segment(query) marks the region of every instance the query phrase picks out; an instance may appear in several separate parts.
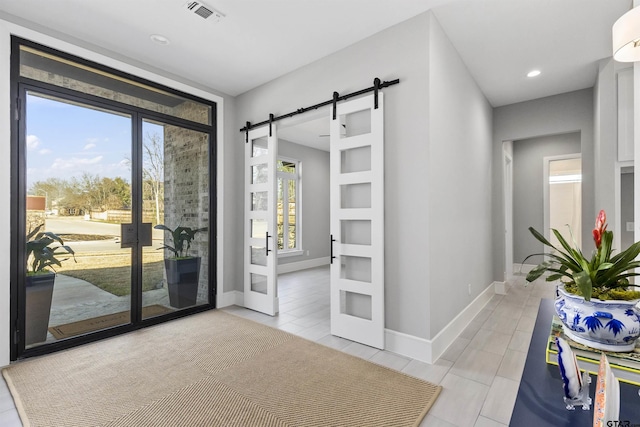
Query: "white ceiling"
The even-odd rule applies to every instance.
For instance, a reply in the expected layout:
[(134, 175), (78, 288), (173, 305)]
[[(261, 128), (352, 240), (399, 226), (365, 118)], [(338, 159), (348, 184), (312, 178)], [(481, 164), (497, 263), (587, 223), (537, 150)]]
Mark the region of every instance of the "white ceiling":
[[(203, 4), (222, 12), (226, 17), (216, 23), (211, 19), (204, 19), (187, 10), (186, 0), (0, 0), (0, 18), (4, 12), (100, 47), (233, 96), (237, 95), (343, 48), (384, 29), (450, 0), (393, 0), (393, 4), (388, 0), (202, 0)], [(170, 44), (164, 46), (153, 43), (148, 37), (152, 34), (160, 34), (170, 39)]]
[[(611, 28), (614, 22), (632, 7), (632, 0), (474, 0), (466, 1), (460, 0), (435, 9), (434, 13), (463, 59), (478, 84), (494, 107), (586, 88), (594, 86), (598, 60), (612, 56)], [(534, 69), (538, 69), (543, 73), (535, 78), (527, 78), (525, 74)]]
[[(219, 23), (204, 19), (186, 10), (187, 0), (0, 0), (0, 17), (87, 47), (97, 46), (100, 52), (112, 52), (117, 59), (127, 58), (136, 65), (145, 64), (150, 68), (235, 96), (332, 53), (431, 8), (492, 106), (499, 106), (594, 86), (598, 60), (611, 56), (611, 27), (614, 21), (632, 7), (632, 0), (205, 0), (204, 4), (227, 15)], [(165, 46), (152, 43), (150, 34), (161, 34), (171, 41)], [(533, 80), (524, 75), (534, 67), (543, 73)]]

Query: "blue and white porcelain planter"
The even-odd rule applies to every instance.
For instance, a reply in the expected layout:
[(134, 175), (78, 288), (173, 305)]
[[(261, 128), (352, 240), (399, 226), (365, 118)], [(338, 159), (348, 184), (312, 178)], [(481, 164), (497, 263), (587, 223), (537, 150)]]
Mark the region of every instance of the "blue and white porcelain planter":
[(640, 300), (625, 301), (611, 300), (603, 301), (593, 298), (589, 301), (585, 301), (583, 297), (571, 294), (564, 289), (564, 285), (559, 285), (557, 289), (557, 295), (555, 303), (555, 311), (563, 324), (565, 336), (581, 344), (604, 351), (621, 352), (633, 351), (636, 341), (640, 336), (640, 309), (637, 305)]

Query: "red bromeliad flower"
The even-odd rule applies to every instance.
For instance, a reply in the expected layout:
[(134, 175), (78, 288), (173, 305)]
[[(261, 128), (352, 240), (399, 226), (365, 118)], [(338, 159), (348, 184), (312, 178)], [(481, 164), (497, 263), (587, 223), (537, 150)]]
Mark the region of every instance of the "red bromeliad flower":
[(595, 227), (592, 232), (596, 248), (600, 249), (603, 234), (606, 230), (607, 225), (606, 222), (606, 214), (604, 210), (600, 210), (596, 220)]

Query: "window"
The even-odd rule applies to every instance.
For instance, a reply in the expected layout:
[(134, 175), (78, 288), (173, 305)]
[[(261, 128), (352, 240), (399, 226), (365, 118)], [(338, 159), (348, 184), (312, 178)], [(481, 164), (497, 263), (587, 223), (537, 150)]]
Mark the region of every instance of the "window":
[(277, 162), (278, 197), (277, 202), (277, 227), (278, 249), (281, 253), (296, 253), (301, 250), (300, 245), (299, 221), (300, 203), (300, 162), (296, 160), (280, 158)]

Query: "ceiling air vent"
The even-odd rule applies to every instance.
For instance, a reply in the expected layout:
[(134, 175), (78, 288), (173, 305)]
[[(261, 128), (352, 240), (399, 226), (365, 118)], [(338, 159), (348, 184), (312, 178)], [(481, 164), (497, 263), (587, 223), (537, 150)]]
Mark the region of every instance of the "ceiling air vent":
[(209, 19), (212, 21), (216, 22), (225, 16), (225, 15), (218, 11), (197, 1), (190, 1), (185, 4), (185, 6), (188, 10), (201, 17), (205, 19)]

